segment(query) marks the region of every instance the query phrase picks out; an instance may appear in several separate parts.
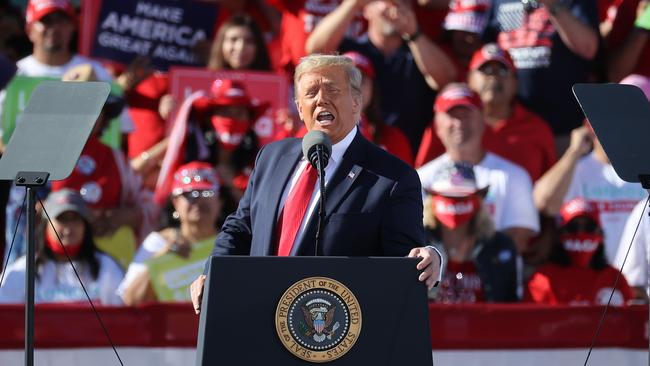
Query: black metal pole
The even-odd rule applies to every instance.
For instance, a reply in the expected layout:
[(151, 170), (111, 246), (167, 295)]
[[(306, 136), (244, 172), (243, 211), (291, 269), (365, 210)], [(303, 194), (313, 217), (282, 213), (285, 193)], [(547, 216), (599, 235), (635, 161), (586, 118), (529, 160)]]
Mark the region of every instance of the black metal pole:
[(318, 222), (316, 235), (315, 242), (315, 249), (314, 256), (318, 256), (318, 249), (320, 245), (321, 237), (324, 226), (326, 213), (325, 208), (326, 201), (325, 182), (325, 173), (323, 161), (321, 161), (325, 158), (321, 146), (316, 146), (318, 157), (316, 162), (319, 179), (320, 195), (320, 199), (318, 211)]
[(25, 324), (25, 366), (34, 366), (34, 312), (35, 264), (35, 243), (34, 236), (35, 204), (35, 187), (26, 186), (27, 202), (27, 231), (26, 235), (27, 241), (26, 285)]

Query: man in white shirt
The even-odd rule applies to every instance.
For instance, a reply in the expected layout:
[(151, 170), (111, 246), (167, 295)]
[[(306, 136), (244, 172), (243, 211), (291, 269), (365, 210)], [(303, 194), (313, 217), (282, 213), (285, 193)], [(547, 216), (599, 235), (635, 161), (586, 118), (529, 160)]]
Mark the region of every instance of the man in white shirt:
[(650, 257), (650, 218), (648, 214), (647, 199), (640, 200), (630, 214), (624, 227), (613, 264), (615, 268), (620, 269), (629, 247), (631, 247), (624, 266), (622, 272), (630, 287), (634, 288), (637, 298), (645, 298), (647, 301), (650, 289), (648, 280)]
[(446, 153), (418, 169), (423, 188), (430, 186), (437, 170), (449, 162), (465, 162), (473, 165), (479, 187), (490, 187), (484, 201), (493, 220), (496, 229), (509, 235), (515, 243), (520, 254), (526, 251), (529, 239), (539, 230), (539, 218), (532, 199), (532, 183), (525, 170), (511, 162), (485, 150), (481, 143), (485, 125), (482, 114), (482, 104), (479, 96), (465, 84), (455, 83), (445, 87), (436, 100), (434, 108), (436, 113), (435, 122), (435, 131), (446, 149)]

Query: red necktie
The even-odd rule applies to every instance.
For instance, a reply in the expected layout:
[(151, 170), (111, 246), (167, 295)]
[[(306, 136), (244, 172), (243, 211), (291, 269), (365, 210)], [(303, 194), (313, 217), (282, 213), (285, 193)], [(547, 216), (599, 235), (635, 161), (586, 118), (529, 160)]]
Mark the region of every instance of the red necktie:
[(297, 183), (289, 193), (279, 218), (276, 231), (278, 239), (278, 247), (277, 256), (289, 256), (294, 242), (306, 212), (314, 190), (317, 179), (317, 171), (308, 163), (298, 179)]

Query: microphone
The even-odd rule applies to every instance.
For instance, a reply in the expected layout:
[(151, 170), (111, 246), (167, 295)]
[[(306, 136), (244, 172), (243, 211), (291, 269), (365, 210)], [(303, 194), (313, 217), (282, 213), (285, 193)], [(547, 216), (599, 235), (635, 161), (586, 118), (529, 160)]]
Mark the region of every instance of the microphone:
[(329, 136), (322, 131), (312, 130), (303, 137), (302, 144), (302, 150), (304, 155), (312, 166), (315, 168), (318, 174), (320, 191), (320, 199), (318, 213), (318, 224), (315, 239), (315, 246), (314, 255), (318, 257), (318, 250), (321, 238), (321, 234), (324, 230), (325, 218), (326, 214), (325, 209), (326, 200), (325, 179), (325, 168), (328, 164), (331, 153), (332, 145)]
[(302, 146), (303, 155), (318, 172), (320, 177), (321, 173), (318, 164), (320, 161), (320, 167), (324, 170), (328, 163), (330, 158), (332, 145), (329, 136), (322, 131), (312, 130), (303, 137)]

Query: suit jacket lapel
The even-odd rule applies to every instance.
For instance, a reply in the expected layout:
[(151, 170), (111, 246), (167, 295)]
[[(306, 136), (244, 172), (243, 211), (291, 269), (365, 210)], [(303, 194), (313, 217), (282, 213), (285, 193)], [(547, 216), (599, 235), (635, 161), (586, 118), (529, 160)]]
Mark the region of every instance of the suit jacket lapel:
[(326, 200), (326, 217), (329, 217), (339, 204), (360, 174), (363, 169), (360, 165), (364, 157), (363, 148), (363, 144), (367, 142), (360, 132), (358, 131), (353, 141), (348, 148), (327, 187), (326, 188), (327, 195)]
[(276, 229), (279, 214), (281, 210), (280, 203), (283, 192), (289, 181), (302, 154), (300, 147), (299, 139), (295, 146), (291, 147), (290, 151), (283, 155), (279, 158), (273, 173), (276, 179), (271, 179), (269, 190), (265, 192), (268, 194), (269, 203), (267, 207), (275, 208), (275, 212), (271, 215), (271, 220), (268, 224), (268, 228), (262, 231), (268, 233), (265, 239), (265, 255), (273, 255), (275, 251), (274, 245), (275, 241)]
[[(348, 148), (343, 157), (333, 176), (329, 181), (326, 188), (326, 220), (329, 218), (351, 187), (361, 173), (363, 169), (360, 165), (364, 157), (363, 148), (363, 143), (368, 143), (358, 130), (353, 141)], [(314, 255), (315, 238), (318, 222), (318, 204), (310, 216), (310, 221), (299, 241), (292, 248), (291, 255)]]

